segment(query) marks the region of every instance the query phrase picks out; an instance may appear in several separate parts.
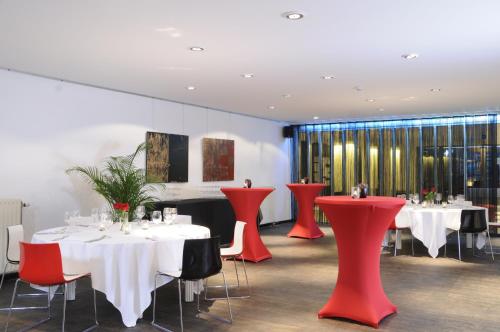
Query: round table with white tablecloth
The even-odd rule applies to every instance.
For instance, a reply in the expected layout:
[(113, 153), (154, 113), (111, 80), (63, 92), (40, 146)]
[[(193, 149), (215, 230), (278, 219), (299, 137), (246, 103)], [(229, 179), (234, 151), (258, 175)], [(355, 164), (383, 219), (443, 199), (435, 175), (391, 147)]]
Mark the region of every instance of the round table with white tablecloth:
[[(450, 205), (445, 208), (438, 206), (424, 208), (420, 206), (411, 206), (407, 205), (400, 210), (395, 219), (397, 228), (410, 228), (412, 235), (423, 243), (428, 249), (429, 255), (434, 258), (438, 255), (439, 248), (446, 244), (447, 235), (451, 232), (459, 230), (461, 225), (461, 216), (463, 210), (485, 210), (486, 220), (488, 223), (488, 216), (487, 209), (482, 207), (472, 206)], [(479, 233), (477, 245), (478, 248), (484, 246), (484, 235)]]
[[(130, 234), (125, 234), (120, 231), (120, 225), (116, 224), (104, 231), (100, 231), (93, 227), (83, 227), (73, 226), (56, 228), (35, 233), (32, 242), (37, 243), (59, 242), (61, 250), (64, 273), (69, 274), (92, 273), (92, 287), (106, 295), (107, 300), (111, 302), (121, 313), (123, 322), (127, 327), (135, 327), (137, 319), (141, 318), (144, 311), (151, 303), (151, 293), (154, 289), (154, 276), (159, 269), (172, 275), (180, 276), (182, 268), (183, 248), (185, 239), (197, 239), (210, 237), (210, 230), (202, 226), (181, 224), (173, 225), (151, 225), (149, 229), (145, 230), (134, 224)], [(158, 287), (170, 281), (169, 277), (163, 277), (159, 279)]]

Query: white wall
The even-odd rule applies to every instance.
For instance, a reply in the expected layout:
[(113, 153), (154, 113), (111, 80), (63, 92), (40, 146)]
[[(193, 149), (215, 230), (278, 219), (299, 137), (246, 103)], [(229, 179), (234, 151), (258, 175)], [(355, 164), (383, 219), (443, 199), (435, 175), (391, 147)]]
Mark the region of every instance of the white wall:
[[(264, 223), (290, 219), (290, 194), (285, 186), (290, 177), (289, 154), (289, 141), (281, 137), (281, 123), (203, 108), (53, 80), (4, 70), (0, 70), (0, 198), (20, 198), (31, 205), (24, 222), (29, 233), (37, 230), (63, 224), (63, 212), (78, 209), (88, 215), (90, 208), (102, 206), (102, 201), (80, 177), (65, 175), (65, 169), (75, 165), (98, 165), (102, 159), (110, 155), (130, 154), (145, 138), (145, 132), (149, 130), (177, 134), (189, 135), (189, 182), (185, 184), (168, 184), (163, 197), (170, 191), (181, 190), (203, 186), (241, 186), (245, 178), (251, 178), (256, 186), (273, 186), (277, 189), (263, 202)], [(235, 181), (202, 183), (202, 162), (201, 141), (203, 137), (235, 139)]]

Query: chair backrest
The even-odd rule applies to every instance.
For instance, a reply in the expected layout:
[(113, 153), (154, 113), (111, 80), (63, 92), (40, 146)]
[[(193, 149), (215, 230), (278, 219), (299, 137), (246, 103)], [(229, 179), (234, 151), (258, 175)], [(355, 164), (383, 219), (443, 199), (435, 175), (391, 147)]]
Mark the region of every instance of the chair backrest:
[(461, 221), (460, 232), (467, 233), (477, 233), (485, 231), (487, 228), (487, 224), (485, 214), (485, 210), (468, 210), (464, 209), (461, 213)]
[(246, 222), (240, 221), (236, 221), (235, 227), (234, 230), (234, 234), (232, 248), (235, 252), (239, 254), (243, 252), (243, 241), (244, 231), (246, 224)]
[(185, 280), (197, 280), (207, 278), (220, 272), (222, 268), (222, 261), (220, 255), (220, 242), (219, 237), (211, 237), (213, 238), (201, 239), (192, 239), (184, 241), (182, 272), (179, 278)]
[(32, 243), (20, 242), (20, 256), (19, 277), (24, 281), (38, 285), (45, 286), (61, 284), (65, 283), (64, 274), (63, 274), (61, 253), (60, 248), (58, 243), (34, 244)]
[(24, 241), (24, 230), (22, 225), (7, 226), (7, 242), (6, 257), (8, 262), (15, 263), (19, 263), (20, 259), (20, 247), (19, 242)]

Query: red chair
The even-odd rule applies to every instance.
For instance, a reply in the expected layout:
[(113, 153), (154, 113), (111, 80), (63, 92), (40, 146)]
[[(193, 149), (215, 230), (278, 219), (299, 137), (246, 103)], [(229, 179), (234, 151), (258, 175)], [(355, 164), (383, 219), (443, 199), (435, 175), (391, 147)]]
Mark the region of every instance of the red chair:
[[(65, 328), (66, 308), (66, 296), (68, 283), (89, 275), (91, 274), (65, 275), (63, 271), (61, 253), (58, 243), (36, 244), (23, 242), (19, 242), (20, 246), (19, 278), (16, 281), (10, 305), (8, 317), (5, 327), (5, 331), (7, 332), (10, 318), (11, 316), (18, 286), (20, 281), (30, 284), (34, 284), (47, 287), (64, 286), (63, 318), (62, 319), (62, 332)], [(51, 319), (50, 296), (50, 292), (48, 292), (48, 317), (22, 330), (27, 330), (46, 322)], [(97, 317), (95, 289), (93, 292), (94, 316), (95, 324), (85, 330), (87, 331), (92, 330), (98, 326)]]

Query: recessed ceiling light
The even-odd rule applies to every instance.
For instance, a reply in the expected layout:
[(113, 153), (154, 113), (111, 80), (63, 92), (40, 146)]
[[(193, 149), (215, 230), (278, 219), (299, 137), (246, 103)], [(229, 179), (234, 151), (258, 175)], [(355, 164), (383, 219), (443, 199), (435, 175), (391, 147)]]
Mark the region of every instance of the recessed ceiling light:
[(286, 12), (282, 14), (282, 16), (288, 19), (293, 20), (299, 20), (303, 18), (304, 16), (304, 14), (294, 11), (290, 12)]
[(414, 96), (410, 96), (408, 97), (402, 98), (403, 101), (412, 101), (416, 99), (416, 97)]
[(353, 86), (353, 89), (359, 92), (363, 90), (363, 88), (359, 86), (355, 86), (354, 88)]
[(191, 47), (188, 49), (195, 52), (204, 51), (204, 48), (197, 46), (192, 46), (194, 47)]
[(314, 120), (318, 120), (320, 118), (318, 116), (314, 116), (313, 118)]
[(283, 94), (282, 97), (285, 98), (290, 98), (291, 96), (291, 94), (290, 94), (286, 93), (288, 94)]
[(194, 86), (187, 86), (186, 89), (191, 91), (196, 89), (196, 87)]
[(267, 107), (269, 108), (267, 109), (274, 110), (277, 108), (275, 106), (271, 105)]
[(402, 57), (402, 58), (407, 59), (409, 60), (418, 58), (419, 56), (419, 54), (415, 53), (411, 53), (407, 54), (403, 54)]
[(174, 27), (165, 27), (161, 28), (156, 28), (155, 31), (160, 32), (165, 32), (169, 34), (172, 38), (177, 38), (182, 36), (181, 32), (177, 29)]
[(327, 75), (320, 77), (325, 80), (328, 80), (335, 79), (335, 77), (330, 75)]
[(254, 74), (250, 73), (247, 73), (240, 75), (244, 78), (253, 78), (254, 76)]
[(369, 98), (371, 99), (366, 99), (367, 102), (372, 102), (370, 103), (377, 101), (375, 99)]
[(379, 107), (378, 111), (382, 112), (386, 110), (384, 108), (380, 108)]
[(433, 88), (429, 90), (432, 92), (439, 92), (442, 90), (439, 88)]

